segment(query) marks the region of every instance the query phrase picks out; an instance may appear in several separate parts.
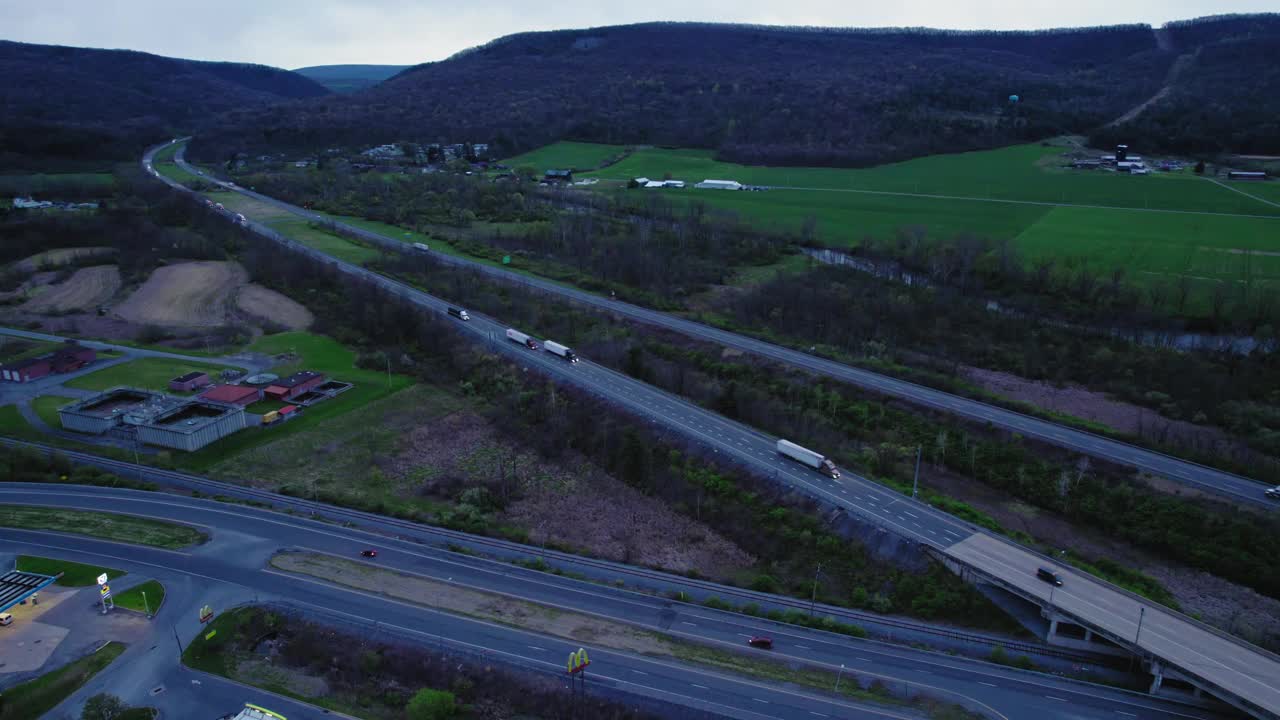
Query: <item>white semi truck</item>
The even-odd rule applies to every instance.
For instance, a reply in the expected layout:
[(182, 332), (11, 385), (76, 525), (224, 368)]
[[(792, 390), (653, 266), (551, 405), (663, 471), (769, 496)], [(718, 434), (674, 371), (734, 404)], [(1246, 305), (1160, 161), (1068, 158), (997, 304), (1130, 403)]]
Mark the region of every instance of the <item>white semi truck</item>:
[(547, 340), (542, 344), (545, 350), (563, 358), (571, 363), (578, 363), (578, 358), (572, 349), (568, 347), (553, 341)]
[(539, 345), (528, 335), (517, 330), (513, 329), (506, 329), (506, 337), (510, 340), (533, 350), (537, 350)]
[(779, 454), (796, 461), (836, 479), (840, 478), (840, 472), (831, 461), (820, 454), (781, 438), (776, 445), (776, 449)]

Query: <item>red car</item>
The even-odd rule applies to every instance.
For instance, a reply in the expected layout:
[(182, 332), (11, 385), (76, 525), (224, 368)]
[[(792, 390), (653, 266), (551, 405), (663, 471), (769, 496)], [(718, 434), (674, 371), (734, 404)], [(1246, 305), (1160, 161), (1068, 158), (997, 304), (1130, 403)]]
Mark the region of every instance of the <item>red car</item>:
[(772, 649), (773, 645), (773, 642), (771, 638), (762, 636), (755, 636), (748, 639), (748, 644), (753, 647), (764, 649)]
[(372, 549), (366, 549), (361, 551), (361, 555), (364, 557), (368, 557), (372, 558), (377, 556), (377, 551)]

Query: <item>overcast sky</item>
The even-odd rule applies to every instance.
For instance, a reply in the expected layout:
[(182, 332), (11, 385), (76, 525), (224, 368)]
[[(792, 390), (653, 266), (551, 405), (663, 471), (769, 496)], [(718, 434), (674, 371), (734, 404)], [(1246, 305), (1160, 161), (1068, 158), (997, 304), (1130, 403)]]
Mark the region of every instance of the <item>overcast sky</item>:
[(262, 63), (291, 69), (311, 65), (356, 63), (412, 64), (441, 59), (455, 52), (515, 32), (610, 25), (659, 20), (676, 20), (863, 27), (912, 26), (971, 29), (1022, 29), (1140, 22), (1154, 24), (1212, 14), (1275, 11), (1276, 0), (1087, 0), (901, 0), (886, 2), (845, 0), (448, 0), (203, 0), (0, 0), (0, 38), (25, 42), (142, 50), (167, 56)]

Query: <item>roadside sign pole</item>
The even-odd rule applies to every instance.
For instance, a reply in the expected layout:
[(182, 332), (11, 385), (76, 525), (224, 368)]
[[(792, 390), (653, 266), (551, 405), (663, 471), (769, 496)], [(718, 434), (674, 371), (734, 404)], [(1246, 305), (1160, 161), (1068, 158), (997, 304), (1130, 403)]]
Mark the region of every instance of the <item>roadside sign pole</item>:
[(151, 613), (149, 609), (149, 603), (148, 603), (145, 591), (141, 591), (142, 597), (144, 601), (144, 606), (147, 617), (149, 618), (151, 617)]

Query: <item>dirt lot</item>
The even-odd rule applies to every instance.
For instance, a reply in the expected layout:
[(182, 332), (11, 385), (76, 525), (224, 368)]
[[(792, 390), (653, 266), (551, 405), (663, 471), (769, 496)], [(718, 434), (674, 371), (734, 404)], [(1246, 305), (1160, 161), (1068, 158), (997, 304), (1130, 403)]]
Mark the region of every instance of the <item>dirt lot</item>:
[(537, 457), (501, 441), (483, 418), (470, 412), (457, 412), (426, 425), (413, 428), (402, 441), (401, 450), (383, 469), (389, 475), (404, 478), (422, 478), (419, 492), (451, 496), (464, 486), (483, 484), (499, 495), (506, 483), (516, 499), (498, 515), (500, 520), (527, 529), (534, 543), (548, 540), (614, 560), (658, 567), (677, 572), (694, 569), (710, 577), (726, 578), (753, 565), (755, 559), (725, 538), (681, 515), (657, 500), (646, 497), (583, 460), (557, 465), (544, 464)]
[(23, 272), (35, 272), (42, 269), (56, 267), (76, 261), (108, 256), (116, 252), (115, 248), (107, 247), (84, 247), (80, 248), (70, 248), (54, 249), (41, 252), (19, 261), (14, 264), (14, 269)]
[(283, 571), (319, 577), (329, 582), (378, 593), (424, 606), (437, 608), (599, 646), (648, 654), (671, 654), (667, 644), (652, 634), (629, 626), (584, 615), (562, 611), (536, 603), (508, 598), (500, 594), (476, 591), (422, 577), (377, 568), (364, 563), (313, 553), (284, 553), (272, 557), (271, 565)]
[(290, 330), (300, 330), (308, 328), (314, 320), (312, 313), (300, 304), (277, 292), (255, 284), (242, 286), (236, 295), (236, 306), (239, 310), (256, 319), (283, 326)]
[(0, 292), (0, 302), (14, 301), (30, 297), (46, 286), (52, 283), (57, 276), (58, 272), (49, 271), (36, 273), (22, 281), (16, 289), (10, 291)]
[(229, 262), (198, 261), (180, 263), (159, 268), (126, 300), (113, 308), (113, 314), (123, 319), (137, 324), (176, 327), (213, 327), (228, 323), (234, 291), (247, 282), (247, 273), (239, 264)]
[(80, 311), (90, 311), (110, 300), (120, 290), (122, 282), (118, 268), (114, 265), (103, 265), (78, 269), (68, 280), (58, 284), (48, 286), (21, 306), (21, 311), (38, 314), (56, 314)]
[(1052, 548), (1067, 549), (1086, 557), (1104, 557), (1145, 573), (1159, 581), (1173, 594), (1185, 613), (1194, 614), (1206, 622), (1274, 650), (1280, 650), (1280, 601), (1261, 595), (1255, 591), (1192, 568), (1168, 563), (1126, 543), (1113, 540), (1102, 532), (1072, 524), (1060, 517), (1009, 497), (978, 482), (926, 464), (922, 469), (921, 484), (962, 500), (992, 516), (1006, 528), (1025, 531)]

